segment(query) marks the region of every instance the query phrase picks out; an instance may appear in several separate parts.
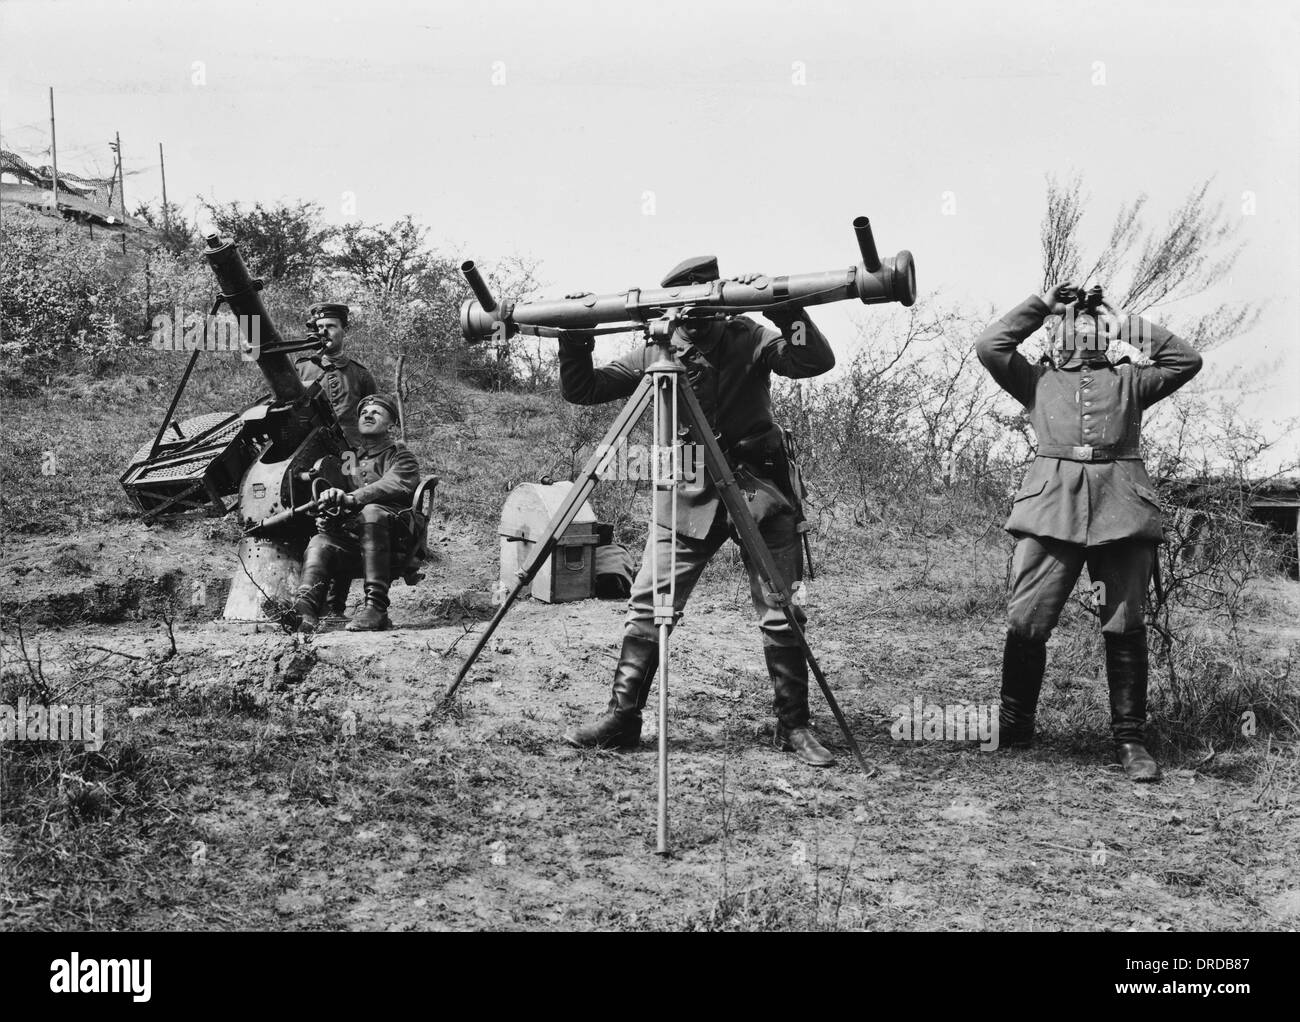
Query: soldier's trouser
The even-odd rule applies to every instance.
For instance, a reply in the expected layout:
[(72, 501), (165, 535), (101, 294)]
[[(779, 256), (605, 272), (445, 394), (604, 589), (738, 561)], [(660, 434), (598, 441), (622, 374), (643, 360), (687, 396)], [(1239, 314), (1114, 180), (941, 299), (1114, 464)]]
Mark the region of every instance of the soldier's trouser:
[(1012, 562), (1012, 586), (1008, 606), (1008, 632), (1019, 640), (1045, 643), (1058, 622), (1062, 610), (1086, 563), (1091, 583), (1102, 586), (1097, 592), (1103, 635), (1122, 635), (1144, 631), (1143, 606), (1154, 563), (1154, 545), (1146, 541), (1125, 541), (1089, 547), (1041, 537), (1023, 536), (1016, 542)]
[[(323, 516), (318, 519), (318, 530), (309, 543), (306, 551), (298, 597), (309, 599), (317, 608), (321, 606), (328, 580), (341, 573), (349, 578), (361, 576), (369, 583), (387, 586), (391, 579), (392, 564), (387, 546), (398, 551), (408, 536), (400, 514), (383, 505), (371, 504), (365, 506), (356, 514), (345, 518)], [(375, 533), (382, 530), (388, 534), (389, 544), (375, 543)]]
[(1045, 664), (1045, 645), (1085, 564), (1099, 605), (1104, 640), (1112, 717), (1112, 730), (1116, 741), (1142, 741), (1146, 710), (1147, 652), (1143, 607), (1154, 564), (1155, 546), (1147, 541), (1120, 542), (1090, 547), (1026, 535), (1018, 540), (1012, 559), (1012, 589), (1008, 609), (1008, 637), (1004, 655), (1001, 722), (1014, 738), (1027, 740)]
[[(707, 536), (701, 540), (678, 534), (675, 544), (668, 529), (660, 528), (654, 542), (648, 540), (640, 569), (632, 584), (624, 635), (657, 642), (658, 633), (654, 621), (654, 598), (651, 556), (658, 560), (661, 593), (668, 593), (670, 556), (676, 550), (674, 621), (679, 617), (706, 565), (733, 532), (725, 510), (721, 505)], [(769, 488), (767, 506), (774, 508), (759, 521), (759, 531), (787, 585), (802, 578), (802, 553), (793, 510), (768, 481), (749, 478), (745, 485)], [(753, 606), (758, 616), (764, 647), (798, 648), (798, 640), (781, 608), (770, 602), (757, 566), (742, 548), (743, 560), (749, 576)], [(793, 677), (773, 678), (776, 687), (774, 713), (788, 727), (806, 727), (808, 720), (806, 668)], [(792, 608), (802, 630), (807, 619), (802, 606)]]

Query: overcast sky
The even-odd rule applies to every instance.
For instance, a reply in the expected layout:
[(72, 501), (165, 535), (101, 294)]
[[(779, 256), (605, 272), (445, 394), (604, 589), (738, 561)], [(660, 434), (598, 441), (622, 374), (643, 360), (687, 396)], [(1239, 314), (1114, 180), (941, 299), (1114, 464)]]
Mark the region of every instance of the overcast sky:
[[(1117, 205), (1146, 191), (1158, 220), (1204, 178), (1242, 226), (1243, 253), (1231, 278), (1202, 301), (1242, 298), (1270, 301), (1261, 325), (1210, 356), (1210, 367), (1279, 365), (1272, 388), (1250, 404), (1271, 422), (1297, 412), (1300, 238), (1300, 4), (1276, 2), (1105, 3), (977, 2), (509, 3), (305, 3), (0, 0), (0, 131), (5, 147), (46, 162), (49, 85), (56, 90), (61, 170), (108, 173), (112, 132), (122, 132), (129, 203), (160, 196), (157, 143), (165, 143), (169, 198), (194, 208), (196, 193), (226, 201), (316, 200), (331, 221), (390, 222), (408, 212), (432, 228), (431, 241), (486, 263), (508, 252), (536, 256), (552, 293), (650, 286), (685, 255), (716, 252), (724, 271), (804, 272), (846, 266), (858, 258), (849, 222), (859, 213), (871, 216), (882, 254), (911, 249), (921, 290), (1006, 309), (1037, 288), (1045, 174), (1081, 172), (1092, 199), (1084, 239), (1101, 243)], [(852, 320), (874, 312), (842, 303), (814, 314), (841, 352), (850, 348)]]

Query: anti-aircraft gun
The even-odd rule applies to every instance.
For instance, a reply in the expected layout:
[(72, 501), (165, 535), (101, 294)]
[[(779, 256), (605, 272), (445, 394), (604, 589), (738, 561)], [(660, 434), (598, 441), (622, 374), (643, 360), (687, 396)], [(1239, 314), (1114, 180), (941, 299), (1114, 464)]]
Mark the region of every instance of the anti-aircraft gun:
[(147, 521), (206, 505), (214, 515), (227, 513), (225, 498), (237, 494), (238, 519), (243, 534), (223, 616), (229, 620), (265, 620), (276, 616), (292, 600), (304, 548), (316, 525), (307, 512), (323, 485), (351, 488), (342, 471), (342, 458), (349, 447), (328, 398), (315, 385), (308, 387), (300, 379), (289, 354), (322, 349), (325, 339), (319, 336), (283, 341), (261, 299), (262, 280), (251, 277), (233, 241), (208, 234), (204, 255), (218, 281), (219, 292), (208, 319), (224, 305), (234, 316), (271, 393), (238, 413), (211, 415), (179, 422), (172, 417), (200, 351), (195, 350), (155, 440), (141, 448), (120, 481)]
[(260, 297), (262, 281), (251, 278), (234, 243), (215, 234), (207, 236), (204, 255), (221, 286), (217, 303), (226, 305), (241, 324), (257, 321), (261, 327), (256, 361), (272, 391), (272, 401), (244, 415), (244, 430), (266, 443), (259, 456), (244, 474), (239, 491), (239, 520), (245, 531), (238, 550), (240, 565), (234, 576), (224, 614), (227, 619), (261, 619), (291, 601), (305, 545), (315, 527), (312, 518), (299, 515), (285, 518), (281, 513), (311, 503), (323, 479), (328, 486), (351, 488), (342, 472), (342, 456), (349, 447), (329, 401), (319, 388), (303, 385), (289, 355), (298, 351), (319, 349), (321, 338), (283, 342)]

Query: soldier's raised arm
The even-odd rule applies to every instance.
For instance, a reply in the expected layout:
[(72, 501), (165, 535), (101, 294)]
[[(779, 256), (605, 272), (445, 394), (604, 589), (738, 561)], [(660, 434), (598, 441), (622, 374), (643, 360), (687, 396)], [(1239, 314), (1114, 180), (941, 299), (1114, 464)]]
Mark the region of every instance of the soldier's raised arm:
[(562, 396), (569, 402), (582, 405), (598, 404), (631, 395), (644, 372), (644, 350), (635, 350), (599, 368), (593, 367), (594, 336), (586, 331), (573, 330), (561, 332), (559, 344), (560, 379)]
[(1202, 368), (1202, 356), (1191, 345), (1162, 326), (1135, 315), (1126, 315), (1106, 304), (1107, 311), (1123, 324), (1121, 337), (1151, 358), (1152, 364), (1135, 367), (1136, 384), (1140, 407), (1145, 409), (1174, 392), (1192, 379)]
[[(766, 310), (763, 314), (777, 329), (761, 328), (754, 358), (775, 374), (795, 379), (819, 376), (835, 366), (834, 352), (826, 339), (803, 307)], [(765, 275), (757, 273), (746, 273), (732, 279), (747, 285)]]
[(1038, 371), (1018, 350), (1019, 345), (1041, 327), (1047, 316), (1058, 310), (1060, 289), (1070, 285), (1063, 283), (1054, 286), (1044, 295), (1032, 295), (1014, 309), (988, 326), (976, 341), (977, 357), (1001, 387), (1027, 407), (1033, 403)]
[(772, 373), (789, 378), (799, 379), (821, 375), (835, 366), (835, 356), (828, 341), (803, 308), (786, 311), (773, 311), (765, 314), (778, 330), (764, 329), (759, 344), (759, 357)]

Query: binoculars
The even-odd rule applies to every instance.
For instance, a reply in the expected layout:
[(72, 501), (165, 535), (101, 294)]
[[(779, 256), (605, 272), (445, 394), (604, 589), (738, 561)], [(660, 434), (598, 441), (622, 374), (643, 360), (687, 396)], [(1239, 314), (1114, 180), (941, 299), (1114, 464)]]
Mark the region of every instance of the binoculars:
[(862, 262), (840, 270), (779, 276), (762, 276), (746, 284), (731, 280), (649, 289), (633, 288), (619, 293), (517, 303), (496, 300), (473, 261), (465, 261), (460, 269), (475, 297), (463, 303), (459, 317), (464, 340), (471, 342), (492, 338), (500, 341), (519, 333), (557, 337), (561, 331), (606, 327), (601, 332), (635, 330), (664, 315), (685, 310), (729, 316), (857, 299), (864, 304), (898, 303), (909, 308), (916, 299), (915, 269), (911, 253), (905, 250), (884, 259), (878, 256), (869, 218), (861, 216), (852, 221)]
[(1091, 288), (1086, 290), (1081, 288), (1071, 287), (1061, 288), (1058, 292), (1058, 299), (1067, 306), (1073, 305), (1076, 312), (1082, 312), (1095, 313), (1100, 307), (1103, 300), (1103, 291), (1100, 285), (1095, 285)]

